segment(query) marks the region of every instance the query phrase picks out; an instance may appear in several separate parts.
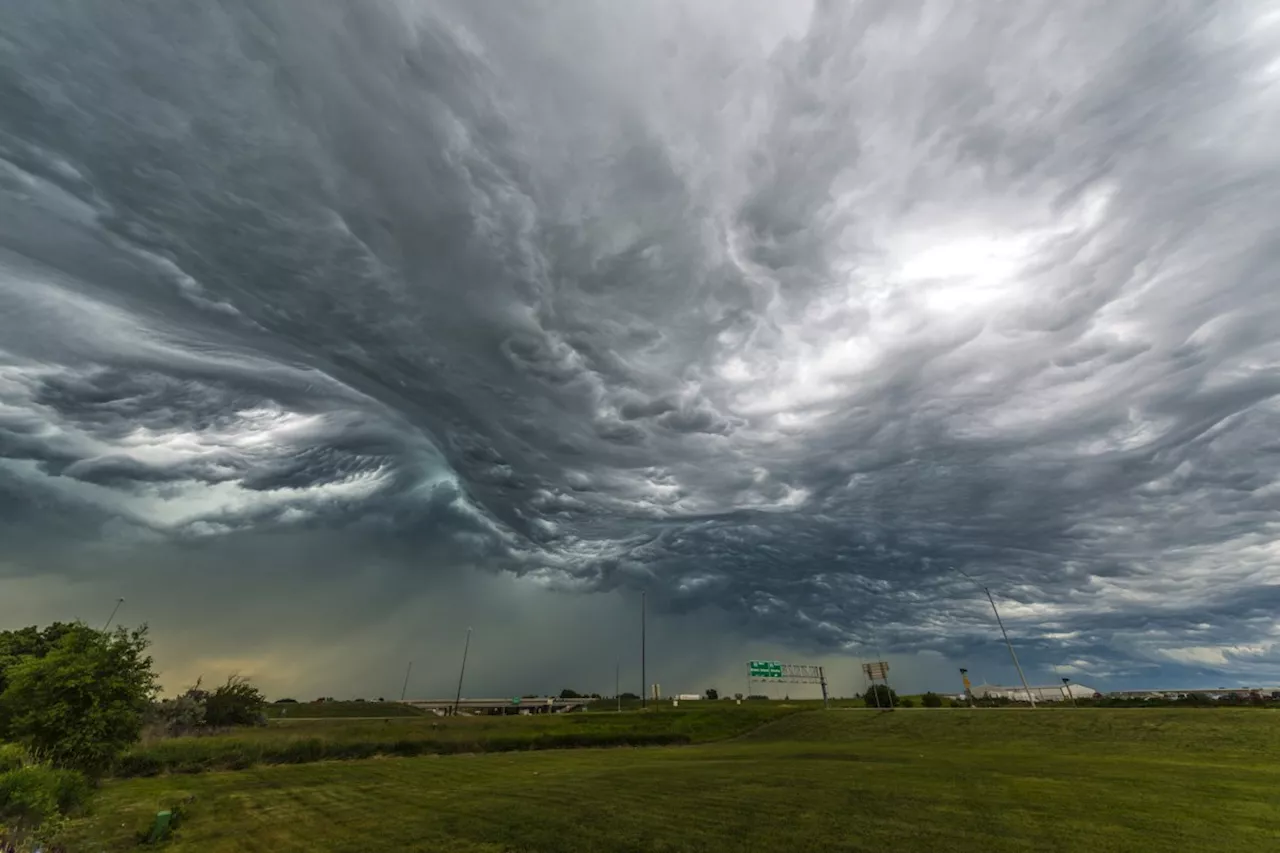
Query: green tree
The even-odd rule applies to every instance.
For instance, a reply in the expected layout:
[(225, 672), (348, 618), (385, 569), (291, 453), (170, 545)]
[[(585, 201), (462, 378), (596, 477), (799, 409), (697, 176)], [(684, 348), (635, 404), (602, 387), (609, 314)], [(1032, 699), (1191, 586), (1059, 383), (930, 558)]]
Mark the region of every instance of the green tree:
[(714, 688), (708, 688), (705, 692), (705, 698), (708, 700), (718, 700), (719, 697), (718, 690)]
[(941, 708), (943, 704), (942, 697), (931, 691), (925, 693), (921, 698), (923, 707), (930, 708)]
[(151, 657), (145, 653), (149, 643), (146, 626), (131, 632), (121, 627), (108, 634), (77, 623), (60, 636), (42, 657), (29, 653), (5, 669), (7, 684), (0, 696), (0, 734), (25, 746), (38, 760), (47, 761), (56, 767), (77, 769), (93, 775), (105, 772), (119, 753), (136, 741), (157, 688)]
[(211, 691), (204, 700), (204, 725), (214, 727), (255, 725), (262, 722), (261, 718), (266, 701), (262, 693), (245, 678), (237, 675), (233, 675), (228, 678), (227, 682)]
[(886, 685), (880, 684), (875, 684), (864, 693), (863, 697), (866, 707), (874, 707), (889, 708), (898, 704), (896, 692)]
[(0, 632), (0, 694), (7, 685), (6, 669), (25, 657), (44, 657), (62, 637), (76, 628), (74, 623), (52, 623), (42, 631), (36, 626), (30, 626), (20, 629)]

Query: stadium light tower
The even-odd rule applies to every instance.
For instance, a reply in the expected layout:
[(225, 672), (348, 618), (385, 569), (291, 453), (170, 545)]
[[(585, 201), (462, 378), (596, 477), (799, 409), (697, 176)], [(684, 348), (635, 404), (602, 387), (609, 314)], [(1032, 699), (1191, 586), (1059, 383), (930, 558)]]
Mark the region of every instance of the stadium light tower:
[(1036, 707), (1034, 697), (1026, 679), (999, 613), (993, 597), (988, 587), (980, 583), (971, 576), (962, 570), (953, 566), (955, 571), (982, 589), (989, 601), (1014, 665), (1032, 708)]

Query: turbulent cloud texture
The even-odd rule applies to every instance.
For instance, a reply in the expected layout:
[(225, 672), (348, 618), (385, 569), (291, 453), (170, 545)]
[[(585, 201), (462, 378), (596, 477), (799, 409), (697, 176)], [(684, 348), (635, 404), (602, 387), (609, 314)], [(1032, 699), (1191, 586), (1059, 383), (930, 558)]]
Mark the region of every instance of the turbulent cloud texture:
[(380, 590), (356, 602), (366, 626), (390, 617), (381, 604), (478, 569), (522, 577), (520, 588), (631, 598), (643, 588), (657, 612), (772, 641), (815, 655), (890, 650), (1000, 663), (984, 598), (955, 568), (992, 586), (1033, 670), (1106, 681), (1280, 678), (1280, 553), (1272, 541), (1280, 500), (1280, 294), (1276, 273), (1280, 172), (1280, 18), (1263, 3), (1074, 3), (470, 2), (267, 0), (164, 4), (47, 0), (0, 10), (0, 574), (60, 582), (148, 577), (173, 591), (220, 576), (225, 601), (246, 589), (283, 597), (376, 570)]

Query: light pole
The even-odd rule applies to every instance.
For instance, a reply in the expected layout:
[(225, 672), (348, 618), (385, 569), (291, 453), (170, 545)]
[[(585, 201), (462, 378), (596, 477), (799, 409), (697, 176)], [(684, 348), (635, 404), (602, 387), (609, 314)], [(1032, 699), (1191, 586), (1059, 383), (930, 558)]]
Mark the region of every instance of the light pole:
[(409, 661), (406, 669), (406, 673), (403, 684), (401, 696), (400, 698), (403, 703), (405, 699), (412, 665), (412, 661)]
[(1075, 698), (1070, 685), (1070, 679), (1067, 677), (1062, 677), (1061, 679), (1063, 683), (1065, 691), (1072, 704), (1073, 708), (1078, 708)]
[(953, 567), (957, 572), (981, 588), (987, 597), (991, 605), (1003, 637), (1031, 706), (1034, 710), (1036, 704), (1032, 692), (1028, 684), (1013, 647), (1010, 641), (989, 588), (981, 584), (963, 570)]
[(641, 670), (642, 680), (641, 703), (642, 710), (647, 709), (647, 701), (648, 691), (646, 665), (646, 593), (642, 590), (641, 625)]
[(458, 713), (468, 651), (469, 651), (469, 640), (473, 629), (469, 627), (467, 632), (459, 679), (455, 701), (453, 708), (453, 714), (455, 717)]
[(107, 630), (114, 619), (120, 607), (125, 600), (123, 597), (117, 599), (115, 606), (102, 630), (104, 632)]
[(615, 695), (617, 707), (617, 711), (621, 713), (620, 682), (620, 662), (616, 662), (615, 667)]

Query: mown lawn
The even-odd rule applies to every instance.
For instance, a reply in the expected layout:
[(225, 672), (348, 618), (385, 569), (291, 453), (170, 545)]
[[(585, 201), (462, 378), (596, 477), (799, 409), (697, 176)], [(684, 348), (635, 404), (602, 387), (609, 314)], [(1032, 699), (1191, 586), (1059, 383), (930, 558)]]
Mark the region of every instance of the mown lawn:
[(95, 814), (71, 828), (71, 851), (126, 851), (154, 811), (192, 795), (185, 822), (167, 849), (174, 851), (458, 851), (787, 851), (1165, 851), (1274, 850), (1280, 835), (1280, 712), (1178, 710), (1055, 711), (812, 712), (776, 721), (748, 736), (721, 743), (665, 749), (583, 750), (321, 763), (108, 783), (97, 799)]

